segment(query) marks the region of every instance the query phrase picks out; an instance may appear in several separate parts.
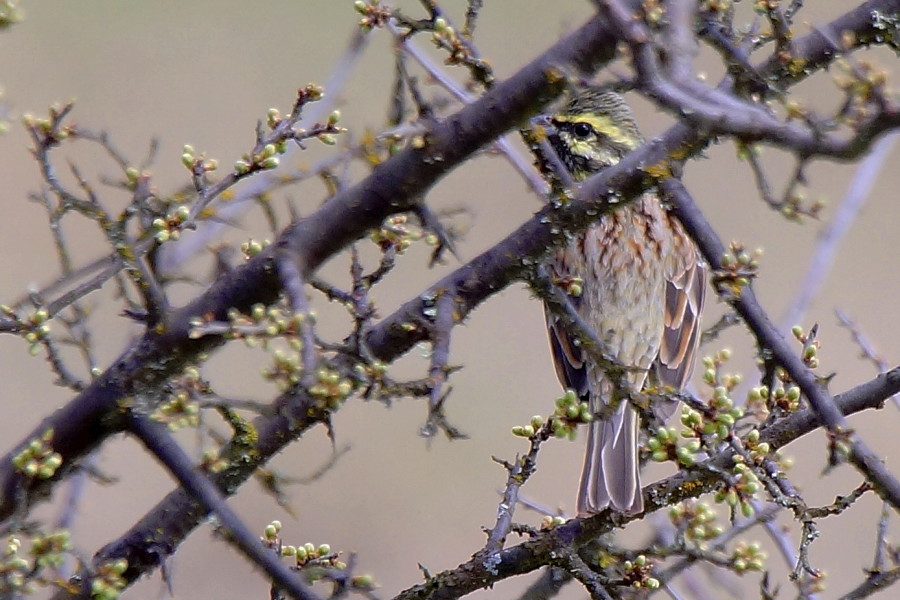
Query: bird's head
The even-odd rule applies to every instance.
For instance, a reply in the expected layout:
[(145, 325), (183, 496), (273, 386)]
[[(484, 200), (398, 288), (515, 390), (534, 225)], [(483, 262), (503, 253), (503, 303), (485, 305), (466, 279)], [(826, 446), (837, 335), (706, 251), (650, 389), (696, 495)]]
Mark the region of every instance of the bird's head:
[(553, 130), (549, 138), (550, 143), (575, 180), (580, 181), (604, 168), (615, 164), (643, 141), (630, 109), (621, 95), (607, 87), (590, 87), (580, 91), (567, 103), (562, 111), (549, 117)]

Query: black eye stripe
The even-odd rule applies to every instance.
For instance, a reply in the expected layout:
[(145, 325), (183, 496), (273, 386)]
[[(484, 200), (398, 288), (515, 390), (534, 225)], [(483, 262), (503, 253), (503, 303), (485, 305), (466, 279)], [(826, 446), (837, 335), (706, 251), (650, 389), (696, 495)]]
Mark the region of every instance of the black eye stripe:
[(573, 121), (552, 119), (551, 122), (556, 128), (567, 132), (576, 138), (582, 140), (586, 139), (592, 136), (601, 137), (591, 124), (583, 121)]

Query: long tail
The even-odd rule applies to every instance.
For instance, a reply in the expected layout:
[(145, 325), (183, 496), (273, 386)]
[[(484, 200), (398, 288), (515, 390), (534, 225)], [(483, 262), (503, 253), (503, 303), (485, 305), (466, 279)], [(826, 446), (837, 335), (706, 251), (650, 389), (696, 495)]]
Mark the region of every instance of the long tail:
[(634, 514), (643, 511), (638, 454), (638, 438), (639, 416), (627, 401), (623, 401), (613, 416), (606, 421), (594, 421), (589, 426), (587, 446), (578, 497), (578, 513), (582, 516), (596, 513), (610, 506), (615, 510), (627, 514)]

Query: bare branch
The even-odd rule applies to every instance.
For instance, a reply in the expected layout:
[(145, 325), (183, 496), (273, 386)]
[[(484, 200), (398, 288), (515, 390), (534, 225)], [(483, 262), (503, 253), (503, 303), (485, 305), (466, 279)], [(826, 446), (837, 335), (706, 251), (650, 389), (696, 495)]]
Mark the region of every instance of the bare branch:
[[(895, 510), (900, 511), (900, 484), (883, 463), (853, 431), (834, 404), (834, 400), (812, 371), (807, 368), (770, 321), (758, 303), (752, 289), (746, 288), (731, 302), (756, 337), (760, 346), (770, 352), (774, 358), (789, 374), (791, 378), (801, 389), (816, 413), (832, 434), (846, 440), (850, 447), (849, 459), (874, 485), (879, 495), (892, 504)], [(725, 248), (679, 181), (670, 179), (662, 182), (662, 189), (672, 198), (674, 206), (673, 212), (684, 225), (713, 269), (721, 269)]]
[(785, 330), (801, 322), (811, 302), (817, 295), (829, 271), (843, 239), (855, 221), (869, 196), (872, 186), (878, 180), (878, 175), (896, 143), (899, 135), (891, 134), (879, 140), (874, 145), (871, 152), (859, 165), (839, 207), (829, 223), (821, 233), (803, 280), (797, 287), (796, 295), (781, 321), (781, 328)]
[[(228, 539), (233, 543), (250, 559), (267, 573), (276, 584), (296, 600), (319, 600), (319, 596), (302, 583), (299, 577), (281, 562), (277, 556), (267, 550), (226, 503), (221, 493), (212, 482), (196, 470), (193, 462), (174, 440), (163, 425), (153, 422), (146, 416), (131, 412), (128, 418), (129, 429), (167, 468), (178, 480), (181, 485), (203, 505), (206, 510), (215, 514), (229, 535)], [(86, 584), (90, 583), (90, 578), (81, 580)]]

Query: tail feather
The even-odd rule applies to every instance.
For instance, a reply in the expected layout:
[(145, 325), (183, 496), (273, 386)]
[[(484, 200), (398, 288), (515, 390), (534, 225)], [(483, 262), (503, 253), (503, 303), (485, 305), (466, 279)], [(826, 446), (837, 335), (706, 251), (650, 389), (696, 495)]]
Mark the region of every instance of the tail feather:
[(639, 415), (627, 402), (622, 402), (615, 414), (606, 421), (593, 421), (589, 426), (587, 446), (578, 497), (578, 515), (594, 514), (610, 506), (615, 510), (627, 514), (634, 514), (643, 511), (638, 454)]

